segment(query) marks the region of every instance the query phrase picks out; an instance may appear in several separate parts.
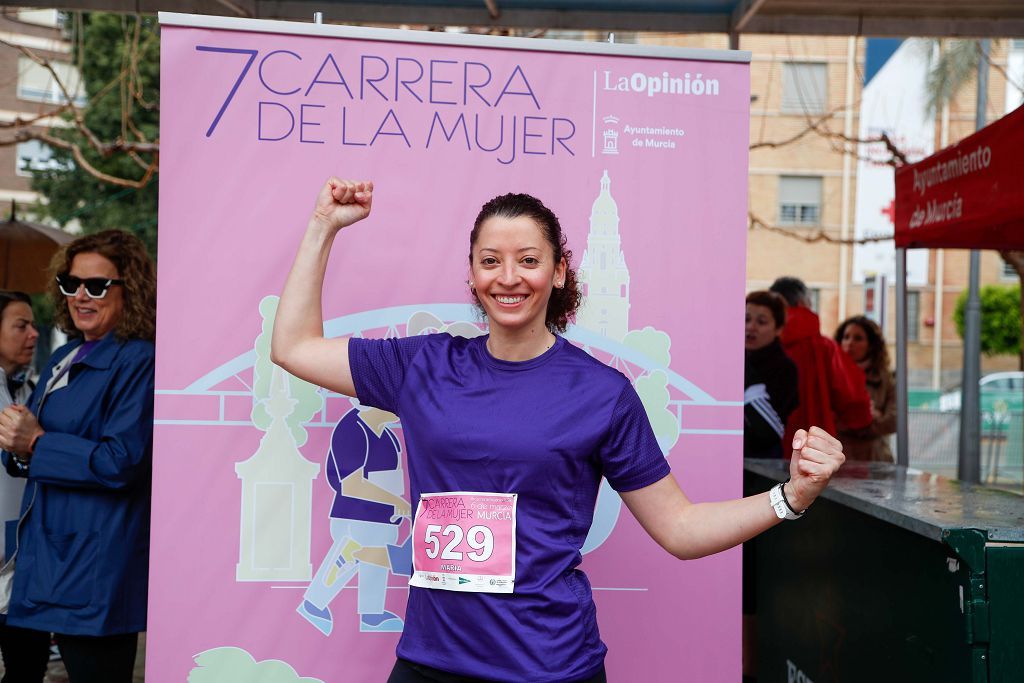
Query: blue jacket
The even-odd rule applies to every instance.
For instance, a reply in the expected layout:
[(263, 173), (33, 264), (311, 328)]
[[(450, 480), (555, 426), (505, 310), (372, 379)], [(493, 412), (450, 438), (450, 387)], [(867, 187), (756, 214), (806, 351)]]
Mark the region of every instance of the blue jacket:
[[(101, 636), (142, 631), (146, 625), (152, 450), (154, 375), (154, 345), (142, 340), (119, 341), (110, 333), (84, 358), (71, 365), (67, 386), (51, 392), (46, 398), (40, 415), (39, 406), (54, 366), (82, 343), (77, 339), (54, 352), (28, 404), (46, 433), (37, 440), (30, 465), (17, 536), (18, 546), (8, 624), (64, 634)], [(19, 472), (6, 451), (2, 458), (10, 474)]]

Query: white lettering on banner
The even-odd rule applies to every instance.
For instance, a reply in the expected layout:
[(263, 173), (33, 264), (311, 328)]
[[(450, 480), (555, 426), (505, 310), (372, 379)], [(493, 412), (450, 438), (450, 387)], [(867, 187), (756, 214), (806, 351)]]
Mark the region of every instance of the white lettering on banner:
[(962, 217), (963, 211), (963, 199), (955, 192), (953, 197), (946, 201), (931, 200), (926, 204), (926, 208), (915, 207), (908, 227), (912, 229), (927, 225), (941, 223)]
[(623, 129), (626, 134), (655, 135), (684, 136), (685, 134), (684, 130), (680, 128), (672, 128), (644, 126), (638, 127), (627, 125)]
[(614, 76), (611, 71), (605, 70), (604, 75), (604, 90), (609, 91), (645, 93), (649, 98), (659, 94), (679, 95), (712, 96), (719, 95), (719, 79), (703, 78), (703, 73), (697, 73), (693, 76), (688, 72), (684, 73), (682, 77), (672, 76), (666, 71), (659, 75), (645, 74), (641, 72), (636, 72), (629, 76)]
[(787, 659), (786, 661), (787, 671), (787, 683), (813, 683), (812, 679), (798, 669), (794, 663)]
[(938, 162), (921, 171), (914, 169), (914, 189), (922, 196), (933, 186), (988, 168), (991, 164), (992, 154), (991, 148), (987, 146), (979, 147), (969, 154), (964, 155), (958, 149), (956, 158)]

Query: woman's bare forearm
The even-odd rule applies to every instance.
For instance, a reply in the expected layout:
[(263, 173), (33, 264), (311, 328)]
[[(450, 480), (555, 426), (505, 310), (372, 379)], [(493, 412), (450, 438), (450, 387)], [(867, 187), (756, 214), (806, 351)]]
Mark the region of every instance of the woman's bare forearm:
[(325, 339), (323, 329), (322, 296), (327, 265), (338, 231), (369, 215), (372, 201), (372, 183), (348, 181), (330, 178), (321, 190), (282, 291), (274, 323), (271, 344), (271, 360), (295, 376), (353, 397), (355, 392), (348, 359), (348, 338)]

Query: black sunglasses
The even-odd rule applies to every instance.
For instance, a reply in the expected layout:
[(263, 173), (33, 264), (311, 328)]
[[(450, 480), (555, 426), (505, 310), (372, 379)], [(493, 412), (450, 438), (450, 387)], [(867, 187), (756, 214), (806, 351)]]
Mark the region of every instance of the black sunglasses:
[(64, 296), (75, 296), (83, 284), (86, 292), (89, 298), (96, 299), (101, 299), (105, 297), (109, 288), (114, 285), (123, 285), (125, 280), (98, 277), (90, 278), (81, 278), (67, 274), (56, 276), (57, 285)]

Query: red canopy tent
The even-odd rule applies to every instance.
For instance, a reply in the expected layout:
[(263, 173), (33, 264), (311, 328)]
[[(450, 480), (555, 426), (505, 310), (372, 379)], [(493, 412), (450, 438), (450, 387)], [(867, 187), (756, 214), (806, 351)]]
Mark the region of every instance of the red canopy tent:
[[(897, 436), (898, 463), (908, 465), (907, 421), (905, 248), (950, 248), (1012, 250), (1024, 250), (1024, 174), (1020, 167), (1024, 152), (1024, 110), (1023, 106), (957, 143), (914, 164), (898, 168), (895, 175), (896, 196), (895, 244), (897, 248), (897, 401), (898, 405)], [(977, 309), (977, 255), (972, 253), (972, 282), (966, 317), (965, 352), (959, 470), (961, 479), (978, 480), (978, 434), (979, 416), (977, 331), (980, 326), (980, 313)], [(978, 111), (985, 111), (982, 100)]]
[(919, 247), (1011, 250), (1024, 248), (1024, 106), (957, 143), (917, 163), (901, 167), (896, 173), (896, 204), (895, 243), (897, 248), (914, 248)]

